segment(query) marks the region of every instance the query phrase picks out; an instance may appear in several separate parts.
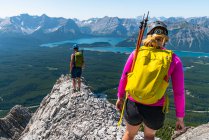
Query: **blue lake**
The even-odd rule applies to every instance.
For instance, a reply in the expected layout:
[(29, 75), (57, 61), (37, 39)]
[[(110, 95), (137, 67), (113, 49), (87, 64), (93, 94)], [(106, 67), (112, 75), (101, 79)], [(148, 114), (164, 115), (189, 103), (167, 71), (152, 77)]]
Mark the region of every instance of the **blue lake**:
[[(124, 40), (124, 38), (105, 37), (96, 37), (94, 38), (86, 38), (71, 40), (64, 41), (58, 42), (49, 43), (40, 45), (42, 47), (55, 47), (59, 46), (63, 44), (71, 43), (84, 44), (91, 44), (97, 42), (108, 42), (112, 45), (111, 46), (101, 47), (97, 47), (81, 48), (84, 50), (92, 51), (107, 52), (124, 53), (130, 53), (136, 48), (134, 47), (115, 47), (116, 44)], [(209, 53), (197, 52), (182, 51), (178, 51), (172, 50), (180, 57), (209, 57)]]
[(91, 44), (97, 42), (108, 42), (112, 45), (110, 46), (114, 46), (118, 43), (124, 40), (124, 38), (107, 37), (94, 37), (92, 38), (85, 38), (79, 39), (69, 40), (57, 42), (50, 43), (39, 45), (42, 47), (55, 47), (59, 46), (63, 44), (71, 43), (84, 44)]

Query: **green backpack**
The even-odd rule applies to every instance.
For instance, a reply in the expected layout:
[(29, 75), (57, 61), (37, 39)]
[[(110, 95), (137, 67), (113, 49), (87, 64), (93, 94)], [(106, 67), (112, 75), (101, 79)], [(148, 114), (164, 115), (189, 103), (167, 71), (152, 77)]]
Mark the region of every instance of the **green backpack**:
[(83, 53), (81, 52), (77, 52), (74, 54), (75, 58), (74, 56), (74, 61), (75, 67), (82, 67), (83, 65), (84, 60), (83, 59)]

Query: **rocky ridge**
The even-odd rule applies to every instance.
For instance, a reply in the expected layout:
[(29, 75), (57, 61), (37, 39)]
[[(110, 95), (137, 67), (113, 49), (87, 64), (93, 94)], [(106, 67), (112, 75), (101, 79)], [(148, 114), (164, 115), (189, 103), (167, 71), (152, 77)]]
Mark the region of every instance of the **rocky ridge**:
[[(125, 129), (124, 122), (119, 129), (117, 126), (119, 115), (115, 108), (115, 106), (111, 104), (104, 98), (97, 98), (83, 82), (82, 87), (80, 92), (72, 93), (71, 84), (71, 79), (67, 76), (61, 76), (56, 83), (53, 88), (50, 94), (45, 97), (41, 103), (40, 106), (34, 114), (19, 140), (26, 140), (30, 139), (37, 140), (44, 140), (48, 139), (53, 140), (87, 140), (85, 139), (94, 140), (102, 140), (100, 139), (108, 140), (112, 140), (114, 139), (121, 140), (123, 134)], [(143, 133), (139, 132), (136, 138), (138, 140), (143, 139)]]
[(0, 140), (11, 140), (9, 139), (15, 140), (19, 138), (22, 132), (28, 123), (31, 117), (31, 114), (27, 108), (23, 107), (20, 105), (16, 105), (16, 106), (12, 108), (6, 117), (2, 118), (0, 118)]

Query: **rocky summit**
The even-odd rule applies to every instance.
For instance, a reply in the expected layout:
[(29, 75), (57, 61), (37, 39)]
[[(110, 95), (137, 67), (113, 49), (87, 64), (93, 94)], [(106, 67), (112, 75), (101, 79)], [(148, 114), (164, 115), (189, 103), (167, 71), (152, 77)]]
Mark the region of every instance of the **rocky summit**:
[[(117, 123), (119, 119), (119, 114), (115, 108), (115, 106), (110, 103), (104, 98), (100, 98), (96, 97), (86, 85), (82, 81), (82, 87), (80, 92), (73, 93), (71, 88), (72, 84), (71, 79), (67, 76), (61, 76), (56, 83), (53, 88), (50, 94), (49, 94), (44, 98), (39, 107), (32, 117), (29, 123), (22, 134), (19, 140), (104, 140), (121, 140), (125, 129), (124, 122), (120, 128), (117, 127)], [(139, 132), (136, 138), (138, 140), (143, 139), (143, 133)]]

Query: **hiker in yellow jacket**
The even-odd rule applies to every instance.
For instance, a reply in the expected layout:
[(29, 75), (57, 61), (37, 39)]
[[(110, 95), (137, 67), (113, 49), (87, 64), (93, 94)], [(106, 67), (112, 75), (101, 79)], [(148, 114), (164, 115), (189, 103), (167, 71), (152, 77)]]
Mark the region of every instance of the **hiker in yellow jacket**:
[[(184, 83), (184, 79), (183, 68), (182, 63), (179, 57), (171, 51), (165, 49), (165, 43), (169, 40), (167, 27), (164, 23), (160, 21), (152, 22), (148, 27), (147, 34), (147, 38), (143, 40), (143, 45), (139, 50), (133, 71), (131, 72), (135, 51), (131, 53), (125, 65), (120, 81), (118, 89), (118, 99), (116, 103), (117, 109), (123, 112), (123, 103), (124, 105), (124, 117), (126, 121), (126, 130), (122, 140), (133, 140), (139, 129), (141, 124), (145, 125), (144, 126), (144, 136), (145, 140), (154, 140), (156, 130), (160, 129), (163, 125), (165, 118), (165, 109), (168, 105), (168, 100), (164, 94), (166, 89), (168, 85), (168, 80), (171, 76), (174, 96), (174, 100), (176, 111), (176, 129), (180, 130), (184, 129), (184, 123), (183, 119), (185, 115), (185, 104)], [(126, 102), (124, 103), (124, 97), (127, 96)]]

